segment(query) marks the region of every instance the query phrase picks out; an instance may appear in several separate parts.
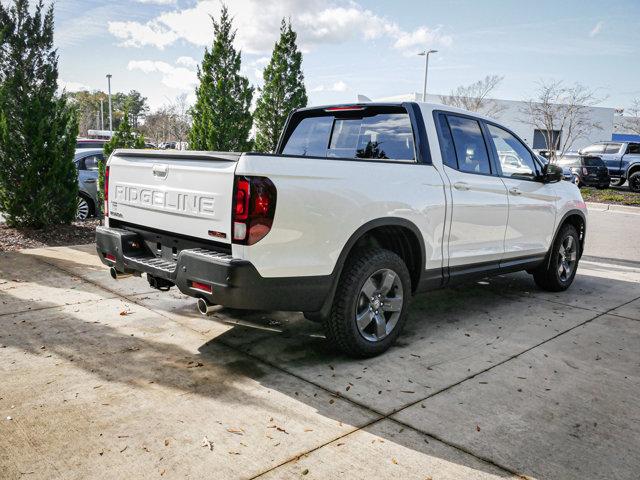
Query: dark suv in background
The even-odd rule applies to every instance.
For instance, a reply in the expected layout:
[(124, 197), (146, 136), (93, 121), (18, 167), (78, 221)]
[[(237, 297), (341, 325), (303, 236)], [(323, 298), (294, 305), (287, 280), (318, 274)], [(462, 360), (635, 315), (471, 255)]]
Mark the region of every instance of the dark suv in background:
[(601, 158), (592, 156), (578, 155), (572, 156), (566, 155), (557, 162), (559, 166), (570, 169), (576, 177), (575, 183), (579, 186), (592, 186), (601, 189), (605, 189), (609, 187), (611, 180), (608, 169), (604, 162)]

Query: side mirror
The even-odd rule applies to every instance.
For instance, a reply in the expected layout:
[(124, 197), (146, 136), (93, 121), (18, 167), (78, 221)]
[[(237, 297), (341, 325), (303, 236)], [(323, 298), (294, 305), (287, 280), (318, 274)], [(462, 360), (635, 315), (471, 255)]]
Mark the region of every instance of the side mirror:
[(541, 178), (543, 182), (547, 183), (560, 182), (563, 178), (563, 168), (553, 163), (549, 163), (544, 166)]

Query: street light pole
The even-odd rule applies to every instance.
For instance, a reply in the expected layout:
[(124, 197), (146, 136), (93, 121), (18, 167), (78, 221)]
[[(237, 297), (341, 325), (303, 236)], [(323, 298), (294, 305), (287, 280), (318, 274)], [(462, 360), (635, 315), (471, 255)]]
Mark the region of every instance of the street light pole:
[(99, 126), (100, 130), (104, 130), (104, 110), (103, 106), (104, 102), (102, 98), (100, 100), (100, 122)]
[(436, 53), (439, 51), (437, 50), (429, 49), (431, 50), (426, 50), (417, 54), (420, 56), (425, 56), (425, 70), (424, 81), (422, 101), (426, 103), (427, 81), (428, 75), (428, 71), (429, 55), (432, 53)]
[(112, 76), (111, 74), (107, 74), (106, 76), (108, 80), (108, 99), (109, 121), (109, 128), (111, 132), (113, 132), (113, 128), (112, 109), (111, 88), (111, 80)]

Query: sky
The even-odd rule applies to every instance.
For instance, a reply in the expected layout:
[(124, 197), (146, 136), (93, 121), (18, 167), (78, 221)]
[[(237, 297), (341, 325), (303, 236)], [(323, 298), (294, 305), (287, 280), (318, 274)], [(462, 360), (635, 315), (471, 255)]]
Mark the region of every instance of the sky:
[[(492, 97), (515, 100), (532, 99), (540, 81), (554, 79), (571, 84), (579, 82), (597, 91), (602, 106), (628, 108), (633, 98), (640, 98), (640, 1), (456, 0), (447, 1), (415, 0), (226, 0), (237, 30), (236, 47), (242, 51), (243, 72), (254, 86), (262, 85), (262, 71), (270, 56), (283, 16), (291, 19), (303, 56), (303, 69), (311, 105), (354, 101), (357, 94), (377, 98), (422, 91), (425, 59), (416, 54), (427, 47), (439, 51), (430, 58), (428, 93), (446, 94), (459, 85), (466, 85), (493, 73), (505, 77)], [(219, 17), (220, 0), (56, 0), (56, 44), (60, 58), (60, 82), (67, 90), (106, 89), (106, 73), (112, 74), (112, 91), (138, 90), (147, 97), (153, 110), (185, 93), (192, 99), (197, 81), (196, 69), (213, 37), (210, 15)]]

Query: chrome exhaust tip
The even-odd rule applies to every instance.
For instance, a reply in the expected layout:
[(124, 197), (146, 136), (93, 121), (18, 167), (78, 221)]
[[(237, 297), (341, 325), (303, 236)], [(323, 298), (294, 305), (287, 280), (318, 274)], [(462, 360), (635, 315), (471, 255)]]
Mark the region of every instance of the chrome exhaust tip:
[(216, 305), (203, 298), (199, 298), (197, 301), (197, 308), (200, 313), (204, 316), (212, 315), (214, 308)]
[(111, 277), (115, 280), (117, 280), (131, 276), (131, 274), (126, 273), (118, 272), (115, 267), (110, 267), (110, 273)]

